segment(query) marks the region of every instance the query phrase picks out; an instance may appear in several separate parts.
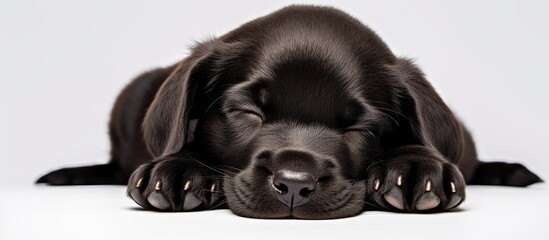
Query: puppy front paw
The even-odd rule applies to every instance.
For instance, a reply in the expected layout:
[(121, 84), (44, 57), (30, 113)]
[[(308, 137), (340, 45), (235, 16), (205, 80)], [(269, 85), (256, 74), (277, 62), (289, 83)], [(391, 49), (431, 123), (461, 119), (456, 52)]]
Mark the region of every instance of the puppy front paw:
[(439, 212), (448, 210), (457, 207), (465, 198), (465, 180), (456, 165), (443, 160), (440, 156), (424, 149), (420, 149), (417, 151), (407, 152), (394, 155), (379, 166), (375, 167), (369, 172), (369, 176), (367, 180), (369, 197), (374, 204), (383, 209), (404, 212)]
[(218, 173), (193, 160), (181, 159), (183, 158), (171, 156), (161, 160), (143, 164), (133, 172), (128, 182), (127, 193), (129, 197), (142, 207), (146, 209), (162, 211), (189, 211), (211, 209), (218, 207), (223, 197), (221, 193), (222, 185), (222, 176)]

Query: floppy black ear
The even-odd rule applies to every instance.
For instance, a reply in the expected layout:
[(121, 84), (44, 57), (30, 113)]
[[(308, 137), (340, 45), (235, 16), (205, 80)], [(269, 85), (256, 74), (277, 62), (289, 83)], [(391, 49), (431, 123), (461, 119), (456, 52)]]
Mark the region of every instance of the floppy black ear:
[(181, 150), (186, 141), (188, 133), (191, 116), (204, 91), (202, 87), (207, 79), (205, 79), (208, 74), (204, 72), (208, 67), (208, 59), (213, 50), (214, 42), (208, 42), (199, 45), (193, 49), (193, 54), (180, 62), (172, 73), (167, 78), (158, 91), (153, 101), (147, 111), (143, 123), (143, 134), (145, 142), (151, 154), (155, 157), (163, 156), (175, 153)]
[(389, 66), (389, 74), (395, 79), (404, 84), (406, 90), (401, 95), (401, 107), (400, 111), (409, 125), (408, 126), (415, 137), (425, 145), (433, 146), (444, 155), (454, 162), (458, 159), (461, 154), (462, 149), (461, 134), (461, 125), (457, 119), (432, 86), (425, 78), (422, 72), (411, 60), (407, 59), (399, 58), (394, 64)]

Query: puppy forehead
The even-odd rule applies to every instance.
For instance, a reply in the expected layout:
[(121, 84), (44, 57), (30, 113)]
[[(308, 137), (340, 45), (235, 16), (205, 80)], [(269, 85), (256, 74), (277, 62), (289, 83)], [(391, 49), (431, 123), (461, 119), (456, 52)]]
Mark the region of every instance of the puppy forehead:
[(363, 103), (360, 92), (360, 88), (357, 83), (358, 79), (353, 79), (334, 68), (327, 66), (321, 61), (317, 59), (300, 59), (283, 63), (273, 67), (270, 76), (264, 78), (252, 79), (233, 86), (226, 92), (232, 97), (228, 99), (230, 103), (242, 105), (257, 104), (266, 113), (271, 121), (292, 120), (308, 123), (324, 123), (330, 125), (337, 125), (340, 120), (361, 110)]
[(267, 112), (271, 120), (300, 120), (307, 123), (314, 122), (323, 122), (331, 125), (336, 124), (342, 118), (354, 115), (368, 108), (366, 102), (361, 64), (353, 53), (342, 40), (321, 32), (306, 29), (308, 38), (300, 34), (280, 34), (260, 46), (258, 53), (253, 61), (249, 61), (251, 70), (245, 81), (232, 87), (228, 93), (239, 99), (238, 103), (243, 104), (255, 103), (262, 106), (263, 111)]

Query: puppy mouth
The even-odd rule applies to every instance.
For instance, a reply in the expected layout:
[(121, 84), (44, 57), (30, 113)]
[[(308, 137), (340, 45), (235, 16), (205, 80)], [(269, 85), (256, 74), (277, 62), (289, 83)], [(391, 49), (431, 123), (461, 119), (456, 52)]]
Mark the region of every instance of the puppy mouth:
[(235, 214), (245, 217), (268, 219), (283, 219), (287, 218), (300, 219), (331, 219), (355, 216), (362, 212), (365, 195), (365, 184), (361, 182), (354, 182), (334, 177), (311, 181), (312, 177), (302, 172), (292, 172), (288, 170), (284, 172), (278, 172), (271, 176), (265, 177), (259, 182), (257, 176), (245, 171), (232, 178), (226, 178), (224, 189), (229, 207)]

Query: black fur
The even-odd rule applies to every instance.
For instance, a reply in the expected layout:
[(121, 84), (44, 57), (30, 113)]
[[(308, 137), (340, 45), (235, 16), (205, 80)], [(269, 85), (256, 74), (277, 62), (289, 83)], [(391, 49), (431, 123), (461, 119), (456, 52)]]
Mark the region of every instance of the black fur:
[[(369, 208), (408, 212), (440, 212), (456, 207), (465, 200), (465, 183), (518, 186), (526, 186), (542, 180), (520, 164), (478, 162), (472, 137), (425, 79), (422, 72), (409, 60), (396, 57), (375, 33), (355, 19), (332, 7), (292, 6), (250, 22), (223, 36), (198, 44), (190, 56), (170, 67), (153, 70), (138, 77), (122, 91), (114, 106), (110, 126), (112, 149), (110, 163), (105, 165), (57, 170), (44, 176), (37, 181), (56, 185), (89, 184), (128, 184), (128, 195), (143, 207), (151, 210), (174, 211), (202, 210), (228, 206), (235, 214), (248, 217), (321, 219), (354, 216)], [(292, 186), (276, 184), (273, 179), (282, 171), (294, 172), (298, 182), (301, 176), (313, 176), (316, 183), (305, 192), (300, 192), (307, 203), (282, 202), (277, 196)]]

